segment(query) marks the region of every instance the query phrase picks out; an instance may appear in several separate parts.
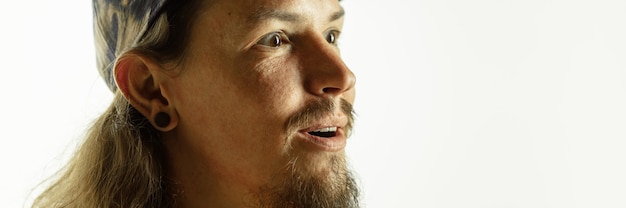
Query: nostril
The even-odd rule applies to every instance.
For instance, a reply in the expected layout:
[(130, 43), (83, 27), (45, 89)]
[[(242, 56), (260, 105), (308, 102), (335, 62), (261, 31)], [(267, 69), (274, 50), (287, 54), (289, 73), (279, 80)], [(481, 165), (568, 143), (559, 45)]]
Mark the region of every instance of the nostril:
[(328, 94), (335, 94), (340, 92), (342, 90), (338, 88), (326, 87), (328, 88), (323, 88), (323, 93)]

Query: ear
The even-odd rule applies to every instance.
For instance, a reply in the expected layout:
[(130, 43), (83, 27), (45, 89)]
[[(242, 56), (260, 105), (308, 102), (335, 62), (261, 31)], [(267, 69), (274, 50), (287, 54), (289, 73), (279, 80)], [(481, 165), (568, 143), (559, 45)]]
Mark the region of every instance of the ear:
[[(162, 92), (164, 81), (171, 77), (165, 73), (161, 65), (149, 57), (135, 53), (129, 52), (122, 55), (117, 61), (114, 69), (116, 83), (119, 89), (132, 106), (140, 112), (157, 130), (165, 132), (173, 130), (178, 124), (179, 118), (175, 108), (171, 105), (169, 100)], [(163, 122), (163, 112), (170, 117), (169, 122)]]

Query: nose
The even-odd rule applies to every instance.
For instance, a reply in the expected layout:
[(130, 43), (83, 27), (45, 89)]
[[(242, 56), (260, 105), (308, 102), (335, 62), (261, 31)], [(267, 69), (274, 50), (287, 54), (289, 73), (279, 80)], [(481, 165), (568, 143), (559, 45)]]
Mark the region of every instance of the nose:
[(339, 54), (338, 48), (322, 39), (307, 47), (304, 56), (304, 62), (302, 67), (304, 76), (304, 84), (307, 91), (314, 95), (324, 97), (338, 97), (354, 88), (356, 79), (354, 74), (345, 64)]

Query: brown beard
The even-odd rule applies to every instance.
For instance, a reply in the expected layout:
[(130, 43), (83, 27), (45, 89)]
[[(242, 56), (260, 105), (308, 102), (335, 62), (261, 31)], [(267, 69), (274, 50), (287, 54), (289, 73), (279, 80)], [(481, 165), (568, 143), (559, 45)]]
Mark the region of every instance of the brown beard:
[[(324, 167), (322, 171), (312, 169), (306, 164), (312, 162), (304, 158), (298, 159), (298, 153), (290, 152), (290, 160), (284, 169), (280, 170), (273, 179), (271, 184), (263, 188), (256, 195), (257, 205), (253, 207), (272, 208), (355, 208), (359, 207), (359, 190), (353, 175), (348, 168), (346, 162), (344, 153), (337, 153), (324, 157), (323, 161), (313, 161), (319, 163), (326, 163), (324, 164), (316, 164)], [(335, 111), (336, 104), (330, 100), (320, 100), (311, 104), (300, 112), (292, 116), (288, 121), (285, 127), (285, 131), (289, 132), (293, 132), (311, 122), (331, 114)], [(348, 136), (351, 130), (354, 118), (352, 106), (349, 102), (341, 99), (341, 109), (348, 118), (348, 124), (343, 128)]]
[(328, 162), (330, 170), (327, 174), (312, 174), (305, 170), (296, 168), (297, 158), (292, 160), (285, 170), (283, 170), (281, 176), (274, 179), (277, 185), (264, 188), (257, 196), (258, 204), (254, 207), (271, 208), (359, 208), (359, 191), (355, 180), (352, 174), (348, 169), (345, 160), (345, 156), (331, 156)]

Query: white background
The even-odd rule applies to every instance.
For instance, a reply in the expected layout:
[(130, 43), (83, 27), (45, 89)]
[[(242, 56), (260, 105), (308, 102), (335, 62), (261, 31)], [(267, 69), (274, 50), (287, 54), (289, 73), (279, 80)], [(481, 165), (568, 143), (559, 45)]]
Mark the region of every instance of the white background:
[[(401, 1), (346, 0), (347, 19), (341, 45), (345, 60), (357, 75), (357, 125), (347, 151), (363, 187), (364, 205), (370, 208), (404, 207), (435, 208), (481, 208), (522, 207), (527, 208), (626, 207), (626, 0), (423, 0)], [(90, 122), (108, 106), (112, 96), (98, 75), (95, 66), (91, 24), (91, 0), (50, 1), (40, 0), (0, 2), (0, 97), (0, 207), (19, 207), (29, 204), (34, 196), (29, 194), (37, 184), (57, 170), (69, 157)]]

